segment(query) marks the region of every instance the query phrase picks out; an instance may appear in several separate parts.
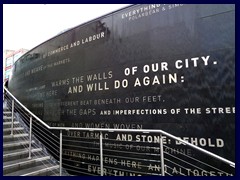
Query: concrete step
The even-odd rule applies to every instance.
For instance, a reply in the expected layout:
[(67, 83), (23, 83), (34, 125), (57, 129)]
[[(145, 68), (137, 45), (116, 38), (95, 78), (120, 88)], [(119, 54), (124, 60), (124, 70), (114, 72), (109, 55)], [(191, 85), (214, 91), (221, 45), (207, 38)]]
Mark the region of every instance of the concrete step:
[(10, 119), (11, 121), (12, 117), (13, 116), (3, 116), (4, 121), (6, 118), (6, 120)]
[[(3, 122), (3, 128), (5, 129), (6, 128), (10, 128), (12, 123), (13, 122)], [(14, 123), (14, 127), (16, 127), (17, 125), (17, 127), (21, 124), (17, 121), (14, 121), (13, 125)]]
[(24, 158), (19, 160), (15, 160), (6, 162), (3, 163), (3, 174), (6, 174), (13, 173), (13, 172), (21, 170), (26, 169), (37, 166), (44, 164), (47, 164), (50, 159), (50, 156), (35, 156), (30, 159), (28, 158)]
[[(29, 142), (28, 140), (24, 140), (22, 141), (15, 141), (7, 142), (3, 144), (3, 151), (5, 152), (13, 150), (19, 149), (23, 148), (22, 149), (29, 146)], [(32, 140), (32, 146), (34, 146), (35, 142), (36, 141)]]
[[(13, 131), (14, 130), (24, 130), (24, 128), (22, 127), (14, 127)], [(11, 131), (11, 128), (12, 127), (3, 129), (3, 132), (6, 132)]]
[[(11, 122), (12, 121), (12, 117), (10, 116), (3, 116), (3, 122)], [(14, 116), (14, 121), (16, 121), (16, 118)]]
[(46, 153), (38, 144), (34, 139), (32, 142), (32, 158), (30, 159), (28, 158), (29, 154), (28, 147), (29, 149), (29, 144), (28, 140), (30, 135), (25, 132), (28, 132), (24, 129), (22, 124), (14, 118), (14, 124), (13, 135), (11, 135), (12, 113), (10, 109), (6, 109), (3, 113), (3, 175), (6, 176), (59, 176), (59, 165), (56, 165), (54, 161), (50, 158), (51, 156), (46, 154)]
[(7, 115), (12, 114), (12, 112), (7, 110), (2, 112), (4, 113), (3, 114)]
[(4, 144), (6, 142), (14, 141), (18, 139), (22, 139), (20, 140), (28, 138), (29, 135), (26, 133), (22, 134), (18, 134), (10, 135), (5, 135), (3, 136), (3, 140)]
[[(14, 128), (13, 129), (13, 134), (17, 134), (24, 133), (24, 128), (22, 127), (16, 127)], [(10, 135), (11, 133), (11, 128), (7, 128), (3, 129), (3, 135)]]
[(14, 172), (13, 173), (5, 174), (5, 176), (49, 176), (49, 175), (57, 173), (59, 170), (59, 165), (54, 165), (47, 163), (48, 164), (44, 164), (37, 166), (25, 169)]
[[(18, 159), (27, 158), (29, 156), (29, 152), (28, 149), (20, 149), (22, 150), (16, 149), (18, 150), (14, 150), (8, 151), (3, 153), (3, 162), (11, 161), (14, 160)], [(36, 154), (41, 155), (42, 153), (42, 148), (32, 148), (31, 152)]]
[(6, 106), (7, 104), (8, 103), (3, 103), (3, 112), (10, 112), (12, 110), (10, 108)]

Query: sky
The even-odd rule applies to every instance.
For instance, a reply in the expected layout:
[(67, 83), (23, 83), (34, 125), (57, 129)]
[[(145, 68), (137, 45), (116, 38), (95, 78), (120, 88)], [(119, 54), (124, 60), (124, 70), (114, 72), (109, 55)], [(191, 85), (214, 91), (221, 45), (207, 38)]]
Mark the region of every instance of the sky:
[(56, 35), (62, 31), (76, 26), (88, 21), (124, 7), (128, 6), (128, 4), (14, 4), (3, 4), (3, 50), (9, 49), (10, 50), (17, 50), (23, 48), (30, 50), (41, 43), (51, 38)]

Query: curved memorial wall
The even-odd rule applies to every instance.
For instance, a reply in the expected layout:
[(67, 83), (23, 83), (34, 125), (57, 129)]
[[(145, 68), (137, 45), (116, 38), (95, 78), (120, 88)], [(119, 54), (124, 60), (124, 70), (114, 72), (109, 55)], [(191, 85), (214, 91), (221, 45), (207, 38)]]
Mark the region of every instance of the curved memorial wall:
[[(231, 5), (163, 4), (151, 4), (147, 5), (136, 5), (128, 7), (78, 26), (43, 43), (33, 49), (20, 58), (15, 64), (12, 77), (9, 83), (9, 89), (17, 98), (40, 118), (51, 126), (60, 126), (104, 128), (155, 129), (161, 129), (179, 137), (230, 160), (235, 162), (235, 6)], [(131, 140), (140, 141), (144, 138), (135, 134), (127, 133)], [(170, 142), (174, 145), (178, 146), (177, 142)], [(120, 134), (116, 133), (115, 139)]]

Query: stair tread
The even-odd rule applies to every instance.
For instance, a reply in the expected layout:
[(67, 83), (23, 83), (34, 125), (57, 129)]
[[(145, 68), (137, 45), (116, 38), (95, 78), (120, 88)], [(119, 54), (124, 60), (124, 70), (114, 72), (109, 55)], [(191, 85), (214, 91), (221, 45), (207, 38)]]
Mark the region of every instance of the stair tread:
[(30, 160), (28, 157), (29, 150), (28, 149), (29, 143), (28, 138), (29, 140), (29, 135), (26, 130), (22, 123), (25, 123), (19, 120), (15, 115), (13, 121), (14, 125), (13, 130), (13, 135), (10, 135), (11, 131), (12, 119), (12, 110), (5, 107), (3, 113), (3, 170), (4, 176), (36, 176), (40, 175), (59, 176), (59, 165), (54, 164), (56, 163), (51, 158), (52, 156), (45, 152), (43, 148), (39, 147), (38, 141), (32, 139), (32, 147), (31, 151), (32, 153), (32, 157)]
[[(3, 122), (3, 125), (11, 125), (13, 123), (11, 122)], [(14, 121), (13, 125), (14, 124), (19, 124), (19, 121)]]
[(24, 158), (10, 161), (4, 162), (3, 163), (3, 169), (7, 168), (8, 167), (20, 164), (23, 164), (28, 162), (40, 160), (41, 158), (48, 159), (50, 158), (50, 156), (42, 155), (37, 155), (39, 156), (35, 156), (30, 159), (28, 158)]
[(3, 111), (3, 114), (7, 115), (8, 114), (12, 114), (12, 112), (10, 111)]
[(26, 169), (21, 170), (13, 172), (14, 173), (5, 174), (5, 176), (20, 176), (18, 175), (22, 176), (33, 175), (37, 175), (38, 172), (49, 171), (51, 169), (56, 169), (60, 166), (58, 165), (53, 165), (49, 163), (46, 164), (37, 166), (28, 168)]
[(5, 135), (4, 134), (3, 139), (14, 138), (22, 137), (26, 137), (29, 135), (26, 133), (21, 134), (9, 135)]
[[(9, 151), (14, 149), (16, 150), (20, 150), (26, 148), (30, 147), (29, 146), (29, 141), (27, 140), (23, 140), (25, 141), (17, 141), (5, 143), (3, 145), (3, 152), (5, 152), (5, 153)], [(32, 148), (38, 147), (37, 146), (37, 145), (35, 141), (33, 139), (32, 142)]]
[[(12, 117), (10, 116), (3, 116), (4, 121), (6, 119), (12, 119)], [(15, 118), (14, 117), (14, 119), (15, 119)]]
[[(28, 144), (30, 142), (27, 140), (21, 140), (23, 141), (16, 140), (18, 141), (5, 142), (3, 145), (3, 147), (10, 147), (15, 146)], [(34, 142), (33, 140), (32, 143)]]
[[(12, 129), (16, 131), (17, 130), (24, 130), (24, 128), (22, 127), (15, 127)], [(6, 128), (2, 130), (5, 132), (10, 131), (11, 131), (11, 128)]]
[[(7, 122), (4, 122), (3, 124), (3, 129), (6, 129), (11, 128), (11, 125), (8, 121), (8, 124), (4, 124), (5, 123)], [(14, 123), (14, 128), (17, 127), (22, 127), (22, 125), (18, 122), (16, 123)], [(16, 121), (15, 120), (15, 122), (16, 122)]]
[[(28, 153), (28, 149), (26, 148), (24, 149), (18, 150), (20, 149), (15, 150), (11, 150), (4, 152), (3, 151), (3, 156), (12, 155), (17, 154), (15, 155), (20, 154)], [(31, 152), (32, 151), (33, 152), (40, 151), (43, 149), (41, 148), (32, 148)]]
[[(14, 132), (13, 133), (14, 135), (25, 134), (25, 133), (24, 129), (16, 129), (12, 131)], [(11, 131), (4, 131), (3, 134), (3, 136), (6, 136), (11, 135)]]
[(28, 139), (23, 140), (15, 139), (13, 140), (8, 142), (4, 142), (4, 144), (9, 144), (23, 142), (28, 141)]

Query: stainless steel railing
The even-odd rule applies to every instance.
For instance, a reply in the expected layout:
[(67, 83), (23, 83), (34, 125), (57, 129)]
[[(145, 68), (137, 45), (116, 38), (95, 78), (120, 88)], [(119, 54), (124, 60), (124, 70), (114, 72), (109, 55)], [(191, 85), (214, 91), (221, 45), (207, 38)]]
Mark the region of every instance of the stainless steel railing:
[[(37, 137), (39, 136), (35, 133), (36, 131), (36, 123), (33, 119), (31, 114), (27, 112), (24, 108), (7, 93), (6, 92), (4, 101), (5, 105), (4, 106), (10, 110), (12, 114), (4, 115), (6, 117), (10, 115), (11, 117), (11, 136), (15, 136), (13, 137), (20, 142), (22, 147), (22, 151), (28, 151), (28, 158), (31, 159), (36, 159), (37, 162), (41, 162), (41, 164), (47, 168), (49, 168), (49, 165), (54, 166), (59, 166), (59, 163), (49, 154), (47, 149), (39, 142), (44, 140), (40, 138)], [(55, 173), (55, 175), (59, 174), (59, 169), (50, 168), (49, 171), (54, 175)], [(38, 161), (41, 160), (42, 158), (42, 161)], [(25, 133), (27, 132), (28, 134)]]
[[(51, 127), (44, 122), (35, 115), (20, 102), (4, 87), (5, 92), (12, 101), (7, 103), (12, 106), (12, 112), (14, 112), (16, 103), (20, 110), (26, 114), (31, 117), (28, 122), (30, 129), (29, 131), (32, 132), (31, 125), (31, 120), (33, 117), (33, 127), (38, 130), (33, 130), (33, 134), (44, 142), (49, 150), (59, 162), (60, 166), (59, 171), (62, 176), (62, 166), (74, 174), (93, 175), (159, 175), (163, 176), (168, 175), (181, 175), (190, 176), (201, 175), (199, 176), (214, 175), (218, 176), (225, 175), (235, 175), (235, 163), (204, 149), (185, 141), (180, 138), (161, 130), (145, 129), (128, 129), (94, 128), (57, 127)], [(69, 132), (74, 132), (86, 135), (80, 136), (71, 136)], [(29, 158), (31, 155), (31, 143), (29, 143)], [(122, 138), (113, 137), (118, 133)], [(134, 135), (137, 137), (143, 137), (137, 139), (132, 137)], [(56, 131), (59, 131), (59, 138), (56, 134)], [(87, 133), (92, 135), (86, 137)], [(189, 152), (185, 152), (187, 147)], [(176, 150), (176, 144), (179, 148)], [(71, 149), (66, 148), (71, 147)]]

